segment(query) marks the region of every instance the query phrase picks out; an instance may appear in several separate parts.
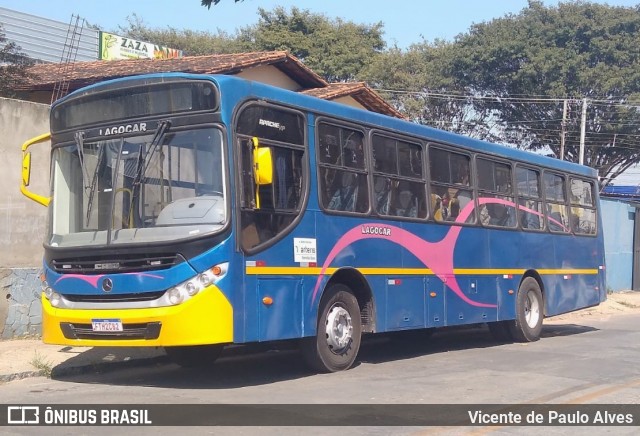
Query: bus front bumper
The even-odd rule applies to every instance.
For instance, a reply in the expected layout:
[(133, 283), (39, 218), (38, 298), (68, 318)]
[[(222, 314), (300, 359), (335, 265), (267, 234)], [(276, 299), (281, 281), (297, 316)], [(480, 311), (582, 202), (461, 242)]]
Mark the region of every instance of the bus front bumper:
[[(43, 342), (49, 344), (80, 346), (180, 346), (231, 343), (233, 339), (233, 310), (229, 301), (215, 285), (211, 285), (183, 303), (174, 306), (128, 309), (59, 309), (52, 306), (47, 298), (42, 295), (43, 318), (42, 333)], [(122, 331), (95, 332), (92, 328), (92, 322), (98, 320), (109, 320), (122, 325)]]

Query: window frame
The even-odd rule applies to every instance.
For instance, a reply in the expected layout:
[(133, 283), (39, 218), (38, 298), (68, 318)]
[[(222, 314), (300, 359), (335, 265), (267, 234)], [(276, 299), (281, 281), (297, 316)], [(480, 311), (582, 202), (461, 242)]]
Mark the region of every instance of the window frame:
[[(572, 232), (577, 236), (583, 236), (594, 237), (599, 233), (598, 218), (598, 213), (596, 189), (596, 184), (594, 180), (572, 175), (570, 175), (567, 189), (569, 190), (568, 201), (569, 215), (571, 220), (573, 214), (572, 207), (590, 210), (594, 213), (595, 228), (593, 233), (580, 232), (575, 229), (572, 221), (570, 224)], [(591, 205), (576, 203), (572, 201), (571, 183), (575, 180), (591, 185)]]
[[(425, 143), (417, 139), (395, 134), (384, 130), (376, 129), (370, 132), (369, 140), (370, 164), (370, 207), (372, 215), (383, 219), (416, 221), (423, 222), (429, 219), (430, 213), (428, 189), (427, 154)], [(376, 177), (385, 177), (393, 181), (411, 183), (421, 183), (423, 187), (422, 197), (416, 196), (418, 203), (416, 213), (416, 217), (380, 213), (377, 209), (377, 201), (375, 189)], [(374, 141), (376, 137), (389, 140), (395, 141), (395, 172), (376, 170), (375, 166), (376, 162), (374, 158)], [(420, 149), (421, 157), (421, 175), (414, 177), (406, 175), (402, 175), (400, 169), (399, 142), (414, 146)], [(424, 215), (420, 216), (420, 203), (424, 204)]]
[[(513, 218), (513, 225), (507, 225), (483, 223), (481, 218), (478, 220), (479, 224), (486, 228), (490, 228), (508, 230), (520, 230), (520, 226), (517, 217), (518, 217), (517, 198), (515, 183), (515, 166), (514, 162), (501, 158), (486, 154), (476, 154), (475, 158), (476, 176), (474, 180), (477, 191), (476, 200), (476, 204), (478, 207), (478, 216), (481, 213), (479, 199), (481, 198), (493, 198), (510, 197), (513, 203), (513, 210), (515, 215)], [(479, 160), (483, 160), (489, 162), (492, 168), (494, 180), (494, 186), (492, 189), (480, 188), (479, 177), (480, 179)], [(510, 186), (509, 192), (499, 191), (495, 182), (496, 164), (502, 165), (508, 167), (510, 175), (507, 181)]]
[[(519, 218), (518, 221), (518, 227), (524, 231), (537, 233), (549, 231), (547, 224), (545, 201), (544, 202), (543, 172), (544, 168), (528, 165), (526, 165), (516, 162), (513, 169), (513, 174), (515, 182), (514, 187), (514, 196), (517, 208), (517, 216), (520, 217), (521, 206), (519, 200), (521, 199), (532, 201), (537, 201), (542, 206), (542, 210), (540, 218), (541, 222), (541, 227), (538, 229), (526, 227), (523, 226)], [(517, 172), (519, 169), (523, 169), (537, 173), (538, 179), (538, 197), (534, 197), (529, 195), (521, 195), (518, 188), (518, 181)]]
[[(251, 99), (239, 103), (234, 110), (232, 121), (232, 142), (234, 161), (236, 207), (236, 249), (249, 255), (253, 255), (272, 246), (287, 236), (297, 225), (301, 220), (309, 200), (309, 195), (311, 172), (310, 164), (308, 114), (296, 108), (268, 101)], [(242, 220), (243, 214), (252, 209), (242, 206), (244, 192), (242, 148), (241, 144), (243, 140), (250, 140), (253, 136), (237, 132), (238, 123), (245, 110), (254, 106), (270, 107), (274, 110), (292, 113), (302, 117), (303, 135), (303, 144), (295, 144), (282, 142), (275, 140), (258, 137), (260, 145), (265, 146), (290, 149), (302, 151), (301, 163), (302, 177), (299, 203), (297, 208), (289, 210), (283, 209), (279, 210), (273, 209), (271, 215), (275, 216), (288, 215), (294, 216), (293, 220), (272, 236), (252, 247), (245, 247), (243, 243)]]
[[(371, 192), (371, 179), (370, 136), (367, 129), (362, 125), (341, 120), (336, 118), (325, 116), (317, 116), (314, 123), (315, 149), (316, 182), (318, 206), (323, 212), (331, 215), (352, 216), (362, 217), (371, 215), (372, 208), (370, 190)], [(367, 205), (366, 209), (362, 212), (331, 209), (324, 202), (324, 197), (323, 190), (325, 186), (322, 180), (323, 170), (330, 170), (346, 172), (357, 174), (364, 177), (367, 186), (364, 193), (366, 197)], [(321, 153), (320, 128), (322, 124), (331, 126), (335, 128), (351, 130), (362, 134), (363, 167), (361, 168), (323, 162), (319, 157)], [(342, 151), (342, 145), (338, 144), (340, 154)]]
[[(440, 224), (468, 226), (478, 226), (479, 222), (477, 210), (478, 206), (477, 200), (478, 196), (477, 184), (475, 183), (476, 177), (476, 173), (475, 160), (476, 154), (465, 148), (449, 145), (432, 141), (427, 142), (427, 158), (424, 160), (429, 162), (426, 166), (427, 176), (428, 218), (433, 222)], [(432, 207), (431, 200), (433, 195), (437, 195), (433, 190), (433, 186), (441, 187), (445, 189), (453, 188), (454, 189), (461, 189), (470, 191), (473, 197), (470, 201), (474, 201), (474, 207), (470, 217), (474, 220), (471, 222), (459, 223), (455, 221), (444, 220), (439, 220), (434, 217), (436, 210)], [(445, 182), (435, 181), (431, 169), (431, 153), (434, 148), (442, 152), (464, 156), (468, 158), (469, 170), (469, 181), (467, 185), (459, 183)]]
[[(553, 229), (549, 221), (550, 215), (548, 206), (552, 205), (557, 205), (564, 204), (565, 212), (568, 222), (570, 217), (567, 190), (567, 182), (569, 178), (567, 174), (562, 172), (547, 168), (543, 168), (542, 179), (542, 184), (544, 203), (544, 211), (547, 230), (556, 235), (572, 235), (571, 223), (569, 221), (565, 227), (564, 222), (562, 226), (568, 229), (567, 231)], [(562, 191), (563, 195), (563, 203), (556, 199), (549, 199), (547, 196), (547, 186), (545, 178), (547, 174), (562, 178), (563, 180), (563, 187)]]

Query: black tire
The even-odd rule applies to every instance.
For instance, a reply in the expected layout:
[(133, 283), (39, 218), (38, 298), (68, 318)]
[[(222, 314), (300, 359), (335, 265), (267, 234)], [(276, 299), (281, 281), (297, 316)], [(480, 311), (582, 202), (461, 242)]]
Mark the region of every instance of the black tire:
[[(301, 341), (301, 349), (303, 357), (311, 369), (321, 372), (335, 372), (349, 369), (355, 361), (360, 347), (362, 330), (360, 309), (356, 299), (347, 286), (341, 284), (337, 284), (330, 287), (321, 301), (317, 325), (317, 332), (315, 337), (305, 338)], [(330, 335), (330, 332), (335, 332), (335, 335)], [(333, 328), (329, 325), (333, 323)]]
[(513, 337), (511, 333), (511, 322), (507, 321), (500, 321), (494, 322), (487, 323), (488, 328), (490, 333), (494, 340), (501, 343), (513, 341)]
[(192, 368), (203, 368), (211, 366), (221, 354), (224, 347), (224, 345), (217, 344), (213, 345), (179, 346), (165, 347), (165, 352), (171, 361), (183, 367)]
[(539, 340), (541, 332), (544, 315), (544, 304), (541, 290), (537, 280), (531, 277), (527, 277), (522, 282), (518, 290), (516, 305), (516, 319), (510, 323), (510, 330), (514, 340), (521, 342), (533, 342)]

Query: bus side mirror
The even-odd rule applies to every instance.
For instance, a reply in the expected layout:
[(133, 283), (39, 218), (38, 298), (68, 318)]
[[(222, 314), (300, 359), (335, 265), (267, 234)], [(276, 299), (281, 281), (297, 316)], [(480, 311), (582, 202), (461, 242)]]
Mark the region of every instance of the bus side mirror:
[(256, 185), (262, 185), (271, 184), (273, 177), (273, 170), (271, 149), (268, 147), (259, 148), (259, 142), (257, 137), (252, 137), (254, 157), (254, 174)]
[(22, 185), (26, 187), (29, 186), (30, 182), (31, 164), (31, 154), (32, 153), (28, 152), (23, 155), (22, 168)]
[(268, 147), (259, 148), (259, 141), (257, 137), (252, 137), (253, 151), (253, 164), (254, 178), (256, 186), (255, 195), (255, 208), (260, 210), (260, 198), (259, 187), (262, 185), (271, 184), (273, 177), (273, 170), (271, 149)]
[(27, 151), (30, 146), (39, 143), (47, 141), (50, 139), (50, 132), (33, 138), (25, 142), (22, 146), (22, 151), (23, 155), (22, 162), (22, 177), (20, 190), (23, 195), (36, 202), (45, 206), (49, 206), (50, 198), (33, 193), (26, 188), (30, 185), (31, 163), (31, 153)]

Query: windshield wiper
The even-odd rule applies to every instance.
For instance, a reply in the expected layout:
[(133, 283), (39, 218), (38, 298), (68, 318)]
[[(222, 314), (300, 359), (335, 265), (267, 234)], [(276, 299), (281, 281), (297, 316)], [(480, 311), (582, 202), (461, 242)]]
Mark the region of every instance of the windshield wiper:
[(151, 163), (152, 158), (159, 144), (167, 130), (170, 128), (171, 123), (168, 119), (160, 122), (149, 145), (149, 150), (147, 154), (143, 157), (143, 165), (139, 166), (139, 169), (133, 182), (133, 188), (140, 184), (147, 170)]
[[(101, 160), (105, 149), (107, 145), (103, 144), (99, 146), (98, 156), (97, 156), (96, 167), (94, 171), (91, 184), (89, 188), (89, 196), (87, 205), (86, 224), (87, 228), (89, 225), (92, 206), (95, 194), (96, 183), (97, 183)], [(82, 141), (84, 137), (84, 132), (78, 132), (82, 134)], [(85, 190), (87, 188), (85, 185)]]
[(82, 178), (83, 189), (87, 189), (88, 187), (86, 179), (88, 178), (88, 176), (85, 164), (84, 153), (84, 131), (77, 131), (74, 136), (74, 140), (77, 148), (78, 154), (78, 158), (80, 163)]

